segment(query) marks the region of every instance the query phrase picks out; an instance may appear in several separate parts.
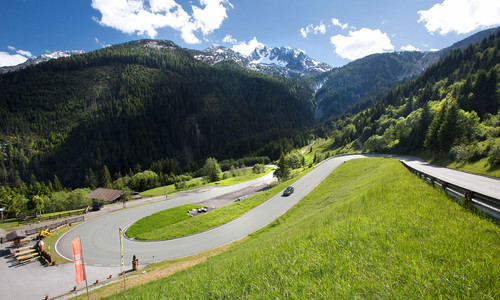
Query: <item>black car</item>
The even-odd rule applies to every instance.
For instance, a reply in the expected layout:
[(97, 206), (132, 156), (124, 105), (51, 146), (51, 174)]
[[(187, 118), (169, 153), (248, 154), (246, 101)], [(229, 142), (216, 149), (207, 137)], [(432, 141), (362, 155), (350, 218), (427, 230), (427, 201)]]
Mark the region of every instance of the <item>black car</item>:
[(283, 196), (287, 196), (291, 195), (294, 191), (294, 188), (290, 186), (286, 188), (283, 193)]
[(93, 203), (92, 210), (95, 211), (99, 211), (104, 205), (101, 203), (95, 203), (94, 205)]

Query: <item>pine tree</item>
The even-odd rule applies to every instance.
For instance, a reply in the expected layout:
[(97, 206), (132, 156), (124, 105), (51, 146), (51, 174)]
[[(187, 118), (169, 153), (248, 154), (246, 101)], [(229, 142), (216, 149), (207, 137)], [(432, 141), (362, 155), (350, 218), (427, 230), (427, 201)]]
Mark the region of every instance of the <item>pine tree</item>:
[(444, 119), (447, 103), (445, 102), (435, 115), (429, 127), (425, 138), (424, 143), (425, 148), (431, 151), (436, 156), (439, 152), (439, 142), (438, 138), (439, 134), (439, 131)]
[(105, 164), (101, 171), (99, 179), (99, 186), (102, 187), (108, 187), (111, 185), (112, 181), (110, 173), (108, 168)]
[(439, 129), (438, 134), (439, 150), (443, 152), (448, 152), (453, 145), (455, 141), (457, 136), (460, 134), (457, 130), (458, 108), (458, 104), (454, 101), (447, 107), (443, 122)]
[(134, 168), (134, 174), (136, 174), (142, 172), (142, 168), (140, 164), (138, 163), (137, 162)]
[(56, 176), (58, 175), (54, 175), (54, 179), (53, 182), (54, 180), (53, 187), (54, 191), (58, 192), (63, 190), (64, 189), (58, 177)]
[(97, 188), (98, 184), (96, 177), (92, 169), (90, 168), (89, 168), (85, 177), (85, 185), (93, 190)]
[(274, 177), (275, 177), (280, 181), (286, 181), (288, 178), (290, 174), (290, 168), (288, 162), (284, 153), (281, 153), (277, 168), (274, 172)]

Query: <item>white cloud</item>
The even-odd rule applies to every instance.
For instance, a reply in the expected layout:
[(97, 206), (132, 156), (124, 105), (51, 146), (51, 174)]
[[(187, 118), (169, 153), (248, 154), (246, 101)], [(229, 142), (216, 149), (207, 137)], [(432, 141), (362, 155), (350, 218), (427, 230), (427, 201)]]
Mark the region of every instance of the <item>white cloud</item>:
[(129, 34), (135, 33), (153, 38), (158, 34), (157, 29), (169, 27), (180, 32), (183, 40), (187, 43), (199, 43), (200, 41), (194, 32), (201, 31), (203, 35), (209, 34), (220, 27), (222, 23), (227, 17), (226, 9), (232, 8), (232, 4), (227, 0), (199, 0), (200, 6), (191, 5), (192, 13), (191, 15), (186, 12), (183, 7), (174, 0), (92, 0), (91, 6), (102, 14), (101, 19), (95, 18), (93, 19), (103, 26), (107, 26)]
[(29, 58), (33, 57), (32, 53), (29, 51), (23, 50), (19, 50), (14, 47), (9, 45), (8, 48), (9, 50), (14, 51), (18, 54), (22, 56), (24, 56), (28, 58)]
[(232, 35), (228, 34), (227, 34), (222, 41), (226, 43), (235, 44), (237, 43), (237, 40), (232, 37)]
[(8, 54), (10, 53), (0, 51), (0, 67), (17, 65), (25, 62), (28, 58), (28, 57), (18, 54)]
[(366, 28), (363, 28), (357, 31), (350, 31), (349, 36), (337, 35), (331, 37), (330, 41), (335, 47), (335, 52), (341, 57), (346, 59), (353, 60), (364, 57), (371, 54), (394, 50), (394, 47), (386, 33), (382, 33), (379, 29), (374, 30)]
[(0, 50), (0, 67), (7, 66), (12, 66), (17, 65), (23, 63), (28, 59), (34, 56), (32, 54), (30, 51), (23, 50), (19, 50), (12, 46), (8, 46), (8, 49), (17, 53), (15, 54), (11, 54), (7, 52), (1, 52)]
[(343, 29), (346, 29), (349, 25), (346, 23), (344, 23), (344, 24), (340, 22), (337, 18), (332, 18), (332, 20), (331, 21), (334, 26), (337, 26)]
[(23, 56), (30, 58), (33, 57), (32, 53), (29, 51), (21, 50), (17, 50), (16, 53)]
[(193, 17), (195, 21), (196, 26), (201, 30), (204, 35), (211, 33), (216, 29), (220, 27), (222, 23), (227, 17), (225, 4), (229, 5), (232, 9), (232, 5), (226, 0), (200, 0), (200, 3), (206, 7), (202, 8), (196, 6), (192, 6), (193, 13)]
[(400, 49), (404, 51), (421, 51), (421, 50), (412, 45), (405, 45), (407, 46), (402, 46)]
[(308, 34), (312, 33), (316, 35), (319, 34), (325, 34), (326, 32), (326, 26), (322, 23), (319, 25), (313, 26), (315, 25), (311, 24), (304, 28), (301, 28), (300, 31), (301, 35), (305, 38), (307, 38)]
[(239, 44), (232, 46), (232, 50), (246, 56), (250, 55), (256, 48), (261, 48), (265, 47), (265, 45), (257, 41), (256, 37), (255, 37), (247, 43), (245, 42), (240, 42)]
[(105, 41), (100, 41), (96, 36), (94, 39), (96, 43), (100, 45), (103, 49), (104, 48), (111, 46), (111, 45), (104, 42)]
[(418, 22), (424, 22), (427, 30), (431, 33), (438, 33), (442, 35), (446, 35), (450, 32), (454, 31), (459, 34), (464, 33), (468, 33), (477, 29), (494, 25), (500, 24), (500, 1), (496, 0), (445, 0), (440, 4), (436, 4), (428, 10), (424, 10), (418, 11), (420, 17)]

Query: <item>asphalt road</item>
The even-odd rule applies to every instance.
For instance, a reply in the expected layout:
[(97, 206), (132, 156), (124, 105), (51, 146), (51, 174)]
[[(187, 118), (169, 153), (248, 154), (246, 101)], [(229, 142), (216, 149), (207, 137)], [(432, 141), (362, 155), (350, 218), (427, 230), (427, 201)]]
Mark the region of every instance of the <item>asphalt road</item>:
[[(141, 264), (188, 256), (206, 251), (235, 241), (265, 226), (283, 214), (310, 192), (338, 166), (345, 161), (358, 158), (378, 156), (391, 157), (405, 160), (408, 164), (415, 168), (439, 178), (444, 179), (451, 183), (456, 182), (471, 184), (475, 191), (490, 195), (500, 196), (500, 184), (499, 180), (434, 166), (427, 164), (418, 158), (380, 155), (350, 155), (328, 159), (293, 184), (295, 191), (290, 197), (283, 197), (279, 194), (240, 217), (226, 224), (204, 232), (186, 237), (171, 240), (152, 242), (143, 242), (124, 239), (124, 260), (126, 265), (130, 265), (134, 254), (138, 257)], [(125, 228), (140, 219), (155, 212), (189, 203), (194, 203), (205, 200), (270, 180), (269, 174), (257, 180), (228, 187), (222, 187), (209, 191), (120, 211), (88, 221), (76, 227), (61, 237), (57, 243), (57, 250), (63, 257), (72, 258), (70, 241), (81, 235), (84, 258), (87, 265), (100, 266), (120, 266), (120, 256), (119, 228)]]
[(417, 170), (421, 171), (436, 178), (442, 179), (447, 182), (461, 187), (493, 198), (500, 199), (500, 180), (495, 178), (474, 174), (464, 172), (439, 166), (429, 164), (419, 158), (402, 156), (404, 157), (397, 157), (406, 162), (410, 166)]

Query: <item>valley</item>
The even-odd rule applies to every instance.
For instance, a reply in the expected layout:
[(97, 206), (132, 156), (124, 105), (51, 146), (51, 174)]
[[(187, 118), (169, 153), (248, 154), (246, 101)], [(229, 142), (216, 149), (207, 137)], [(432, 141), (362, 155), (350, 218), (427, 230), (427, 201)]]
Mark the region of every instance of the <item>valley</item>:
[[(71, 240), (82, 237), (87, 263), (99, 275), (119, 265), (117, 228), (127, 229), (132, 223), (157, 212), (187, 204), (206, 205), (224, 196), (226, 203), (261, 184), (271, 184), (270, 192), (259, 202), (235, 212), (219, 208), (220, 223), (195, 224), (187, 234), (169, 235), (162, 232), (145, 242), (128, 238), (124, 243), (126, 265), (136, 256), (153, 271), (158, 261), (184, 259), (215, 250), (218, 254), (206, 261), (193, 263), (193, 267), (131, 288), (127, 297), (152, 298), (159, 294), (168, 298), (420, 298), (459, 297), (498, 298), (499, 255), (497, 222), (455, 202), (405, 169), (394, 157), (423, 168), (430, 174), (444, 174), (452, 184), (460, 172), (425, 164), (423, 160), (497, 178), (500, 164), (500, 28), (483, 31), (438, 52), (407, 51), (373, 54), (336, 68), (308, 57), (304, 51), (288, 47), (258, 47), (247, 56), (216, 44), (204, 50), (187, 49), (167, 40), (145, 39), (114, 45), (86, 53), (64, 52), (0, 71), (0, 204), (9, 223), (51, 212), (82, 209), (94, 204), (86, 195), (99, 186), (123, 191), (127, 196), (155, 188), (170, 193), (184, 191), (198, 184), (217, 186), (150, 204), (122, 210), (84, 222), (64, 234), (54, 247), (63, 258), (72, 259)], [(487, 195), (498, 200), (498, 179), (466, 174), (458, 180), (467, 190), (476, 192), (486, 180)], [(256, 176), (271, 162), (277, 170), (257, 179), (219, 187), (221, 179), (236, 179), (238, 171), (250, 167)], [(288, 197), (281, 197), (281, 190), (291, 184), (296, 191)], [(96, 297), (113, 294), (104, 289), (95, 291)], [(243, 200), (224, 207), (244, 206)], [(124, 297), (119, 291), (110, 298)]]

